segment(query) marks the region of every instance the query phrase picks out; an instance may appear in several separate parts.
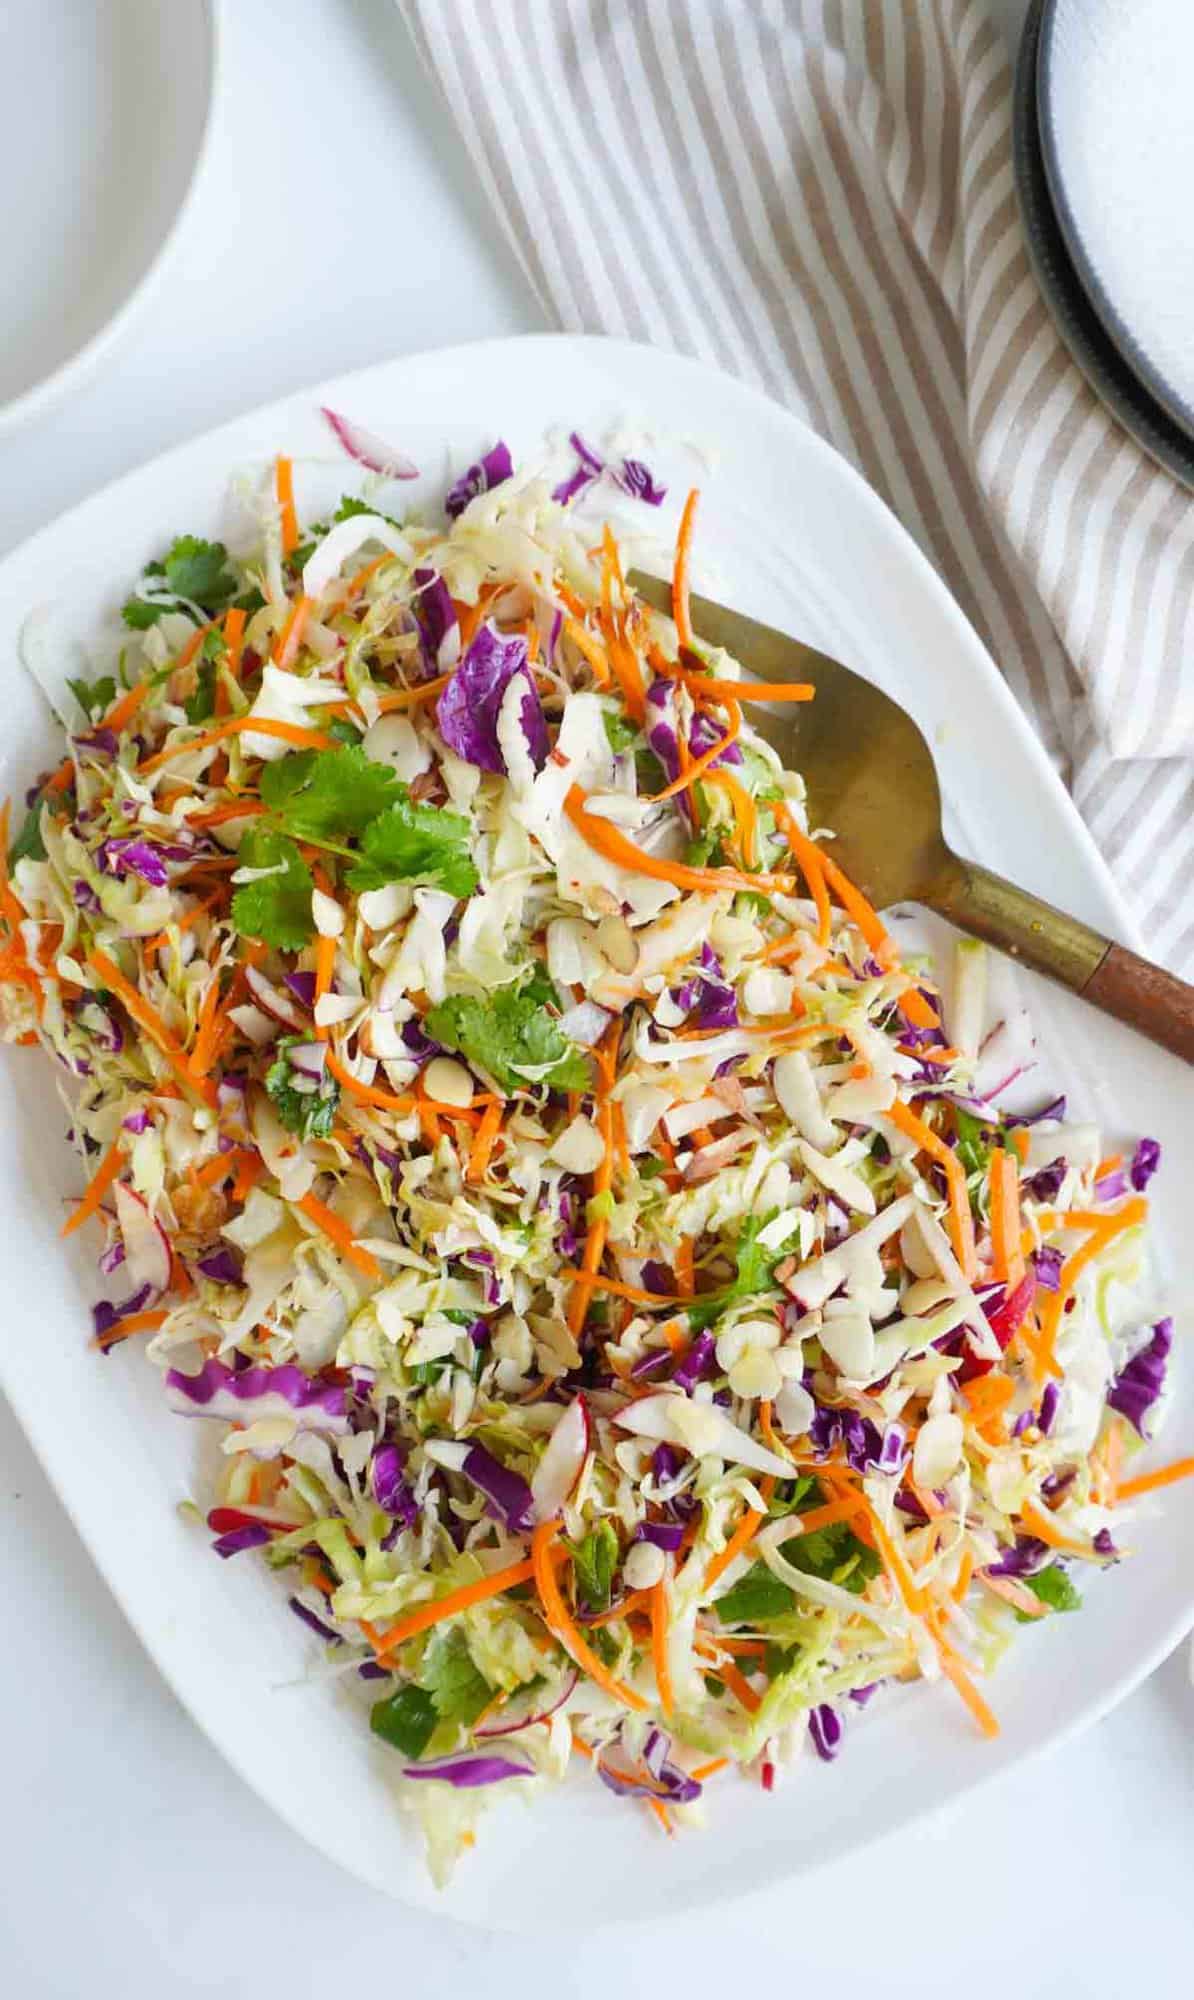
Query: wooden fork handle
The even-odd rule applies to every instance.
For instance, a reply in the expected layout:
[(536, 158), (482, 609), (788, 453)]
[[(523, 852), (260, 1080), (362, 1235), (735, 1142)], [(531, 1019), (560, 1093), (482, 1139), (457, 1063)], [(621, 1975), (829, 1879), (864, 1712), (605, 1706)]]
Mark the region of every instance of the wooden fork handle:
[(1189, 1063), (1194, 1063), (1194, 987), (973, 862), (951, 855), (921, 899), (961, 928), (1058, 981), (1105, 1012), (1142, 1033)]

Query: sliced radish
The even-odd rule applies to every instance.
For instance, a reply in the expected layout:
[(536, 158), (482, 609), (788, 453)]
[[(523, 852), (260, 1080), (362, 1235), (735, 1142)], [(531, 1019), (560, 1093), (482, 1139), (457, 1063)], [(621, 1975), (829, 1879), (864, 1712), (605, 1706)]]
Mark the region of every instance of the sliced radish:
[(412, 479), (419, 476), (418, 468), (408, 456), (370, 430), (339, 412), (323, 406), (321, 413), (346, 453), (357, 462), (378, 474), (393, 479)]
[(156, 1292), (163, 1292), (169, 1285), (171, 1266), (171, 1251), (165, 1232), (153, 1217), (143, 1199), (118, 1181), (114, 1190), (117, 1219), (125, 1250), (125, 1262), (129, 1278), (137, 1288), (148, 1285)]
[(288, 1057), (291, 1067), (304, 1075), (318, 1080), (322, 1078), (326, 1070), (328, 1050), (326, 1044), (321, 1042), (312, 1042), (295, 1045), (288, 1051)]
[(536, 1702), (542, 1704), (542, 1694), (526, 1697), (518, 1707), (512, 1704), (502, 1710), (500, 1716), (487, 1725), (477, 1727), (475, 1733), (478, 1738), (498, 1738), (518, 1733), (536, 1724), (545, 1722), (565, 1704), (577, 1686), (580, 1677), (579, 1670), (574, 1667), (567, 1673), (557, 1695), (546, 1705), (535, 1706)]
[(309, 1033), (308, 1018), (285, 992), (265, 978), (256, 967), (248, 966), (245, 970), (246, 983), (258, 1007), (278, 1021), (301, 1033)]
[(578, 1482), (590, 1447), (591, 1422), (585, 1400), (579, 1395), (565, 1410), (554, 1429), (531, 1482), (535, 1522), (542, 1523), (557, 1517)]

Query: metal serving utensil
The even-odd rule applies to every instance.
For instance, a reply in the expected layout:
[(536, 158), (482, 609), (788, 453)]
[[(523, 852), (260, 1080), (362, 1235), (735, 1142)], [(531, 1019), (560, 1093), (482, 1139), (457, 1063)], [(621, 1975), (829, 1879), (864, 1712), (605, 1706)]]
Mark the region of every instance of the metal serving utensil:
[[(759, 680), (813, 682), (816, 699), (775, 709), (752, 705), (751, 723), (807, 782), (812, 823), (833, 828), (832, 856), (879, 910), (899, 902), (919, 903), (1061, 984), (1183, 1058), (1194, 1063), (1194, 987), (972, 861), (956, 856), (943, 837), (939, 783), (932, 754), (918, 726), (902, 707), (863, 676), (807, 644), (710, 600), (693, 595), (689, 605), (694, 630), (706, 644), (726, 649)], [(645, 602), (671, 615), (671, 586), (636, 570), (628, 580)]]

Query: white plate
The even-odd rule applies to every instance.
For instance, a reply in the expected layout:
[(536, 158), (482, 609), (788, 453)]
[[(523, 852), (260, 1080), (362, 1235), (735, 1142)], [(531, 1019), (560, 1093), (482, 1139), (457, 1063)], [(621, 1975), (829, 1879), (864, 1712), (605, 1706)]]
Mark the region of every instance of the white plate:
[[(1097, 1715), (1131, 1688), (1177, 1640), (1194, 1613), (1194, 1488), (1178, 1488), (1139, 1537), (1139, 1557), (1089, 1587), (1086, 1611), (1025, 1635), (992, 1690), (1004, 1732), (993, 1746), (979, 1739), (948, 1687), (866, 1713), (832, 1770), (807, 1760), (773, 1798), (737, 1781), (710, 1789), (710, 1830), (661, 1844), (644, 1817), (586, 1780), (524, 1811), (497, 1804), (445, 1898), (430, 1889), (415, 1842), (393, 1812), (384, 1783), (387, 1756), (332, 1685), (275, 1691), (301, 1674), (313, 1647), (271, 1582), (248, 1560), (223, 1564), (173, 1509), (192, 1484), (195, 1427), (177, 1424), (163, 1411), (156, 1374), (129, 1350), (102, 1360), (87, 1346), (94, 1249), (57, 1240), (63, 1197), (80, 1185), (42, 1065), (15, 1051), (2, 1064), (9, 1142), (0, 1172), (9, 1254), (0, 1377), (61, 1496), (131, 1620), (176, 1691), (232, 1764), (295, 1828), (368, 1883), (466, 1919), (530, 1930), (648, 1916), (755, 1890), (847, 1850), (956, 1795)], [(457, 468), (502, 434), (518, 455), (538, 448), (547, 427), (577, 425), (595, 440), (628, 418), (677, 439), (696, 432), (720, 454), (712, 474), (681, 449), (650, 451), (681, 492), (693, 475), (704, 488), (694, 582), (841, 654), (906, 700), (936, 745), (959, 840), (973, 853), (1089, 920), (1133, 939), (1100, 861), (1012, 699), (945, 589), (881, 503), (827, 446), (773, 403), (695, 363), (617, 342), (546, 337), (481, 344), (390, 363), (244, 418), (124, 479), (35, 537), (0, 567), (0, 646), (9, 662), (28, 608), (57, 594), (70, 624), (84, 636), (119, 602), (128, 580), (173, 532), (219, 533), (230, 471), (283, 449), (295, 455), (300, 488), (354, 483), (332, 466), (316, 406), (327, 401), (411, 452), (428, 477), (392, 503), (443, 496), (447, 447)], [(1193, 1168), (1187, 1073), (1157, 1050), (1032, 981), (1046, 1045), (1041, 1088), (1062, 1078), (1114, 1137), (1156, 1132), (1168, 1153), (1156, 1207), (1176, 1242)], [(54, 732), (15, 665), (6, 688), (5, 789), (20, 787), (54, 752)], [(1194, 1401), (1185, 1390), (1160, 1455), (1194, 1451)]]
[(1194, 120), (1190, 113), (1188, 81), (1194, 57), (1194, 9), (1181, 0), (1049, 0), (1041, 27), (1038, 92), (1042, 147), (1054, 206), (1084, 290), (1105, 329), (1148, 390), (1189, 437), (1194, 437), (1194, 360), (1189, 333), (1191, 299), (1194, 295), (1194, 232), (1190, 228), (1189, 197), (1194, 178)]
[(6, 0), (0, 9), (4, 69), (0, 83), (0, 182), (6, 190), (0, 310), (0, 429), (32, 415), (80, 380), (117, 339), (158, 274), (195, 180), (207, 134), (215, 75), (216, 0)]

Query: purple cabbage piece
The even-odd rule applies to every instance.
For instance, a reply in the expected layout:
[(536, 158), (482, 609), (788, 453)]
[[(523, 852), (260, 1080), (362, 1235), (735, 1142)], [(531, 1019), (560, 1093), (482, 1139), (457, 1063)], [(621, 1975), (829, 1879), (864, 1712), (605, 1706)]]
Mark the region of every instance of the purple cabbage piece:
[(1029, 1407), (1019, 1414), (1012, 1425), (1011, 1436), (1018, 1439), (1034, 1421), (1034, 1411)]
[(1036, 1573), (1049, 1559), (1049, 1550), (1044, 1542), (1030, 1536), (1017, 1536), (1014, 1544), (1001, 1551), (998, 1559), (986, 1566), (987, 1574), (1017, 1578)]
[(375, 1449), (370, 1464), (370, 1486), (377, 1505), (396, 1519), (400, 1527), (412, 1528), (418, 1524), (420, 1509), (412, 1491), (404, 1476), (404, 1456), (399, 1447), (391, 1443), (382, 1443)]
[(552, 496), (557, 503), (565, 505), (600, 477), (605, 468), (605, 461), (588, 446), (577, 432), (572, 432), (569, 440), (576, 455), (578, 463), (572, 474), (554, 489)]
[(1025, 1189), (1035, 1200), (1045, 1203), (1053, 1201), (1059, 1192), (1067, 1172), (1067, 1163), (1062, 1157), (1039, 1170), (1025, 1181)]
[(167, 1400), (179, 1414), (237, 1421), (283, 1415), (292, 1419), (298, 1428), (343, 1434), (349, 1427), (344, 1387), (316, 1381), (292, 1363), (276, 1367), (254, 1366), (236, 1372), (212, 1357), (195, 1376), (171, 1368), (166, 1377)]
[(1095, 1182), (1094, 1197), (1100, 1204), (1118, 1200), (1128, 1192), (1129, 1185), (1127, 1172), (1121, 1167), (1104, 1175)]
[(1167, 1316), (1153, 1326), (1151, 1337), (1116, 1376), (1106, 1398), (1107, 1406), (1125, 1417), (1145, 1441), (1150, 1441), (1151, 1433), (1146, 1426), (1146, 1418), (1163, 1392), (1168, 1360), (1172, 1344), (1173, 1321)]
[(214, 1551), (222, 1560), (247, 1550), (263, 1546), (271, 1541), (271, 1530), (262, 1523), (252, 1522), (221, 1535), (211, 1544)]
[(707, 943), (702, 946), (700, 963), (701, 977), (696, 1011), (698, 1025), (705, 1029), (717, 1030), (738, 1027), (739, 1021), (736, 996), (733, 989), (725, 980), (721, 962)]
[(314, 971), (296, 971), (283, 974), (283, 984), (294, 998), (305, 1008), (309, 1010), (314, 1006), (316, 977)]
[(652, 1475), (657, 1487), (662, 1488), (672, 1484), (680, 1477), (681, 1463), (674, 1447), (666, 1443), (659, 1443), (652, 1454), (651, 1467)]
[(1106, 1528), (1098, 1530), (1093, 1539), (1092, 1548), (1101, 1557), (1114, 1560), (1118, 1558), (1119, 1552), (1110, 1531)]
[(1047, 1119), (1061, 1122), (1066, 1118), (1067, 1098), (1062, 1093), (1032, 1113), (1006, 1113), (1003, 1121), (1007, 1127), (1028, 1127)]
[(143, 1310), (153, 1295), (153, 1287), (144, 1285), (122, 1302), (98, 1301), (91, 1307), (95, 1337), (106, 1334), (125, 1317)]
[(360, 1677), (367, 1680), (392, 1679), (392, 1670), (383, 1665), (380, 1661), (372, 1660), (361, 1663), (357, 1670)]
[(674, 1804), (690, 1803), (702, 1795), (701, 1783), (667, 1760), (668, 1739), (655, 1730), (647, 1743), (657, 1740), (662, 1747), (653, 1755), (650, 1750), (644, 1751), (645, 1774), (634, 1773), (609, 1765), (601, 1755), (596, 1760), (597, 1774), (609, 1790), (621, 1797), (653, 1799)]
[(522, 1533), (529, 1529), (533, 1520), (534, 1506), (531, 1490), (525, 1479), (502, 1464), (484, 1446), (472, 1443), (462, 1467), (464, 1474), (495, 1506), (511, 1532)]
[(641, 460), (628, 457), (622, 459), (620, 471), (614, 475), (618, 483), (629, 496), (652, 506), (661, 505), (666, 496), (667, 488), (657, 483), (649, 469)]
[(511, 477), (514, 469), (510, 452), (504, 441), (498, 440), (495, 445), (465, 471), (451, 488), (445, 501), (445, 511), (450, 519), (456, 519), (477, 495), (491, 490)]
[(680, 1523), (669, 1523), (644, 1521), (638, 1526), (633, 1539), (651, 1544), (668, 1553), (675, 1553), (681, 1546), (685, 1530)]
[(125, 1116), (122, 1120), (122, 1129), (137, 1135), (142, 1134), (150, 1128), (151, 1120), (148, 1111), (142, 1106)]
[(1134, 1151), (1129, 1168), (1129, 1175), (1132, 1187), (1136, 1192), (1143, 1192), (1159, 1167), (1161, 1159), (1161, 1146), (1157, 1140), (1146, 1137), (1141, 1139)]
[(1032, 1262), (1034, 1278), (1038, 1288), (1049, 1291), (1059, 1290), (1061, 1269), (1064, 1260), (1061, 1252), (1052, 1246), (1042, 1246), (1033, 1253)]
[(98, 1265), (101, 1274), (106, 1277), (111, 1276), (127, 1258), (123, 1241), (118, 1239), (107, 1247), (100, 1257)]
[(833, 1761), (841, 1747), (843, 1728), (840, 1716), (830, 1704), (817, 1704), (810, 1710), (808, 1720), (809, 1731), (818, 1756), (825, 1762)]
[(89, 750), (98, 756), (113, 757), (117, 755), (119, 745), (117, 736), (111, 729), (101, 726), (86, 734), (74, 737), (73, 741), (77, 750)]
[(480, 627), (439, 699), (436, 712), (440, 734), (450, 750), (479, 769), (504, 775), (506, 767), (497, 736), (498, 720), (507, 685), (518, 674), (525, 688), (520, 717), (534, 768), (541, 769), (548, 753), (547, 729), (534, 680), (528, 668), (526, 640), (520, 636), (505, 638), (488, 622)]
[(442, 576), (432, 568), (420, 567), (413, 572), (412, 581), (420, 587), (412, 600), (411, 607), (419, 626), (424, 644), (432, 662), (438, 666), (441, 648), (452, 633), (458, 630), (456, 610), (450, 593)]
[(102, 908), (99, 898), (89, 884), (80, 878), (75, 878), (72, 887), (73, 899), (77, 907), (93, 914)]
[(418, 1018), (413, 1017), (402, 1025), (401, 1037), (405, 1050), (413, 1060), (423, 1064), (442, 1052), (442, 1047), (426, 1034)]
[(168, 885), (167, 859), (190, 858), (190, 849), (158, 848), (135, 836), (116, 836), (103, 841), (97, 851), (97, 861), (102, 872), (121, 879), (134, 873), (149, 886), (161, 888)]
[(476, 1788), (509, 1779), (534, 1777), (534, 1768), (503, 1755), (468, 1753), (404, 1767), (404, 1776), (411, 1779), (443, 1781), (458, 1789)]
[(1056, 1500), (1073, 1484), (1076, 1477), (1076, 1468), (1071, 1467), (1064, 1471), (1051, 1474), (1041, 1482), (1041, 1496), (1049, 1502)]
[(1060, 1390), (1056, 1381), (1050, 1381), (1043, 1391), (1036, 1425), (1043, 1436), (1048, 1436), (1051, 1432), (1057, 1413), (1060, 1401)]
[[(689, 748), (694, 758), (704, 755), (716, 743), (724, 738), (725, 732), (705, 711), (699, 711), (693, 717), (689, 737)], [(728, 740), (723, 753), (713, 760), (713, 769), (721, 765), (742, 763), (742, 753), (737, 741)]]
[(218, 1283), (229, 1285), (240, 1285), (243, 1281), (243, 1269), (241, 1259), (231, 1246), (223, 1245), (200, 1258), (197, 1263), (197, 1268), (204, 1276)]
[(675, 699), (675, 686), (673, 682), (661, 677), (651, 682), (646, 693), (646, 735), (648, 744), (663, 768), (670, 784), (679, 776), (680, 760)]
[(698, 1334), (676, 1368), (673, 1378), (674, 1384), (690, 1394), (697, 1383), (715, 1371), (715, 1341), (712, 1333), (707, 1330)]
[(291, 1596), (288, 1601), (290, 1608), (295, 1615), (318, 1636), (330, 1642), (340, 1642), (342, 1635), (324, 1622), (295, 1596)]
[(860, 1707), (865, 1706), (879, 1690), (882, 1682), (875, 1682), (850, 1690), (849, 1699)]
[(665, 1368), (672, 1357), (669, 1349), (665, 1348), (652, 1350), (637, 1360), (632, 1366), (630, 1372), (632, 1379), (638, 1380), (646, 1378), (660, 1372)]
[(658, 1260), (648, 1258), (642, 1266), (642, 1284), (645, 1289), (659, 1294), (674, 1295), (676, 1288), (674, 1274), (671, 1268)]
[(852, 1469), (859, 1473), (900, 1473), (906, 1461), (905, 1432), (900, 1424), (890, 1424), (882, 1434), (872, 1421), (849, 1409), (818, 1405), (809, 1429), (810, 1440), (818, 1454), (828, 1455), (840, 1444)]

